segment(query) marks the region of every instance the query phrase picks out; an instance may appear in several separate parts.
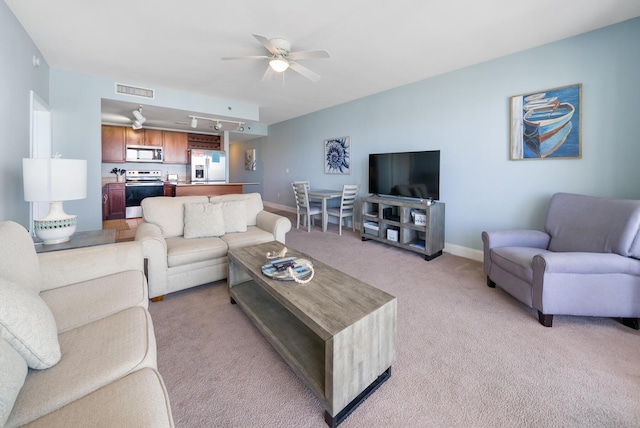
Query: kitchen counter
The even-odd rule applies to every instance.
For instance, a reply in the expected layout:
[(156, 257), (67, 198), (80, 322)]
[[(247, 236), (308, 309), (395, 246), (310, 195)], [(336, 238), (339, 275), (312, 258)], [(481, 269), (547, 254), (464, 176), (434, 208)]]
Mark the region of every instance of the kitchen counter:
[(177, 183), (165, 183), (165, 187), (169, 186), (171, 190), (171, 196), (180, 196), (203, 195), (209, 196), (238, 193), (239, 194), (243, 193), (243, 185), (256, 185), (260, 183), (201, 183), (179, 182)]

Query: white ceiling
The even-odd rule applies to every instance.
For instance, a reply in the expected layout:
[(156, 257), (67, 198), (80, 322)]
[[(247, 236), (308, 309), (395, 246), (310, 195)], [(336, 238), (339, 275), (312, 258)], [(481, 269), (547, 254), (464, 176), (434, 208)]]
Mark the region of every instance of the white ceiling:
[[(396, 0), (392, 2), (373, 2), (369, 0), (327, 0), (319, 1), (283, 0), (206, 0), (154, 1), (109, 0), (97, 1), (5, 0), (52, 68), (70, 70), (152, 88), (169, 88), (180, 91), (259, 105), (261, 124), (276, 123), (372, 94), (640, 16), (640, 0), (545, 0), (527, 1), (501, 0)], [(328, 59), (299, 60), (300, 64), (323, 76), (318, 82), (312, 82), (288, 69), (282, 78), (266, 82), (260, 81), (267, 65), (267, 60), (221, 61), (221, 56), (264, 55), (266, 50), (252, 37), (253, 32), (270, 38), (281, 37), (292, 42), (292, 51), (326, 49), (332, 56)], [(163, 127), (185, 118), (185, 112), (169, 111), (171, 117)], [(120, 108), (130, 113), (130, 104)]]

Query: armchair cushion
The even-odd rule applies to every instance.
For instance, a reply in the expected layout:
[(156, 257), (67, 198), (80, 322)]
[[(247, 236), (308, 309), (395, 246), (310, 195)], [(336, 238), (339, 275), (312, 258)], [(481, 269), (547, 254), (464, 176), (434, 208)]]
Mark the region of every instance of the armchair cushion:
[(545, 230), (551, 237), (548, 250), (556, 252), (579, 252), (616, 253), (626, 257), (640, 258), (640, 245), (633, 246), (640, 228), (640, 210), (638, 210), (638, 201), (632, 200), (613, 200), (605, 198), (559, 193), (553, 196), (550, 203), (545, 224)]
[(10, 344), (26, 361), (29, 367), (35, 369), (45, 369), (53, 366), (60, 361), (61, 354), (56, 323), (50, 309), (39, 296), (31, 290), (6, 279), (0, 278), (0, 336)]
[(207, 202), (205, 203), (186, 203), (184, 206), (184, 239), (211, 237), (218, 237), (224, 235), (225, 231), (225, 225), (222, 207), (220, 204), (212, 204)]

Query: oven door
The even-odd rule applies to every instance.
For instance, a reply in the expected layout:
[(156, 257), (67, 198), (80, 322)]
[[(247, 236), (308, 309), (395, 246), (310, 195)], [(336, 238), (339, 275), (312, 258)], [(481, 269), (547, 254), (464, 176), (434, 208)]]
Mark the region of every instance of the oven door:
[(126, 207), (126, 211), (125, 218), (135, 218), (142, 217), (141, 201), (147, 197), (164, 196), (163, 184), (149, 183), (126, 183), (125, 187)]

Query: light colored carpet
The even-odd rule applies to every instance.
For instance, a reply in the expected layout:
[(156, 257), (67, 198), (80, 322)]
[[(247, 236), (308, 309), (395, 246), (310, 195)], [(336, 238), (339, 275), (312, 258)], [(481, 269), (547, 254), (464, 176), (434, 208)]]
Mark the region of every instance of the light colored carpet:
[[(294, 228), (287, 236), (287, 245), (398, 297), (398, 351), (391, 378), (342, 423), (341, 427), (640, 427), (640, 333), (624, 326), (614, 319), (555, 316), (553, 329), (539, 325), (536, 313), (500, 290), (487, 288), (481, 263), (446, 254), (428, 263), (416, 254), (372, 241), (364, 242), (348, 228), (338, 237), (336, 225), (330, 225), (328, 233), (321, 233), (317, 224), (310, 234)], [(276, 353), (236, 305), (230, 305), (226, 282), (222, 281), (166, 296), (164, 301), (149, 304), (157, 335), (159, 369), (168, 388), (176, 427), (326, 427), (320, 403)]]

